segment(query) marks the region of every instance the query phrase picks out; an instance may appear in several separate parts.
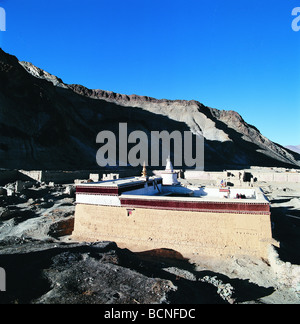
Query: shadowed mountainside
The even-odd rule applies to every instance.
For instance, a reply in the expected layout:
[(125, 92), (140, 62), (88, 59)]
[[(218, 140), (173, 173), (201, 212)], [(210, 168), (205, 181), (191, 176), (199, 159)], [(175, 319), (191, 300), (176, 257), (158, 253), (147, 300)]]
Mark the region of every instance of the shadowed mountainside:
[(104, 129), (118, 134), (120, 122), (128, 123), (128, 133), (137, 130), (142, 130), (150, 137), (151, 131), (161, 131), (166, 130), (170, 133), (175, 130), (182, 132), (190, 130), (195, 134), (203, 134), (205, 141), (205, 169), (244, 168), (251, 165), (266, 166), (300, 167), (300, 155), (272, 142), (265, 137), (253, 126), (247, 124), (236, 111), (222, 111), (207, 107), (196, 101), (172, 100), (162, 100), (134, 95), (123, 95), (101, 90), (91, 90), (79, 85), (67, 85), (60, 79), (26, 62), (19, 62), (17, 58), (0, 50), (0, 167), (11, 169), (62, 169), (66, 170), (99, 168), (96, 162), (96, 152), (101, 146), (95, 142), (97, 134)]

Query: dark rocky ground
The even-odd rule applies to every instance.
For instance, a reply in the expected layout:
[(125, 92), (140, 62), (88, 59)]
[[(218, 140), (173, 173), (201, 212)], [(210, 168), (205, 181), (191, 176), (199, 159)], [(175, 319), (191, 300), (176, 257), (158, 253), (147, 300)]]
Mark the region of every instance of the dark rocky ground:
[[(269, 260), (260, 260), (248, 258), (214, 259), (210, 257), (200, 257), (194, 260), (185, 259), (176, 252), (164, 249), (137, 254), (125, 249), (120, 249), (114, 242), (82, 243), (74, 242), (70, 240), (74, 222), (74, 191), (71, 185), (52, 185), (27, 183), (20, 192), (14, 191), (11, 197), (2, 189), (0, 211), (0, 267), (6, 270), (6, 292), (0, 292), (0, 304), (165, 304), (231, 304), (235, 303), (276, 304), (283, 303), (300, 304), (299, 215), (299, 188), (273, 187), (268, 186), (264, 188), (271, 201), (273, 229), (274, 236), (282, 243), (280, 249), (272, 249)], [(16, 188), (16, 184), (8, 184), (5, 189)]]
[(5, 248), (3, 241), (0, 258), (0, 264), (5, 268), (7, 275), (7, 292), (0, 295), (1, 303), (68, 304), (109, 304), (118, 303), (122, 304), (147, 303), (160, 303), (166, 298), (166, 294), (172, 289), (172, 283), (167, 280), (148, 277), (134, 270), (139, 267), (138, 259), (128, 251), (119, 250), (114, 243), (82, 244), (73, 244), (69, 245), (47, 242), (20, 241), (14, 239), (6, 242), (10, 248)]
[(139, 255), (123, 249), (119, 249), (115, 243), (107, 242), (88, 244), (69, 244), (53, 242), (40, 242), (24, 239), (11, 238), (1, 242), (0, 259), (1, 266), (6, 270), (7, 278), (7, 291), (0, 293), (0, 303), (26, 304), (30, 303), (37, 304), (221, 304), (246, 302), (255, 300), (274, 293), (274, 288), (261, 287), (246, 280), (232, 279), (222, 274), (209, 271), (196, 271), (195, 266), (184, 259), (179, 260), (169, 259), (165, 256), (158, 257)]

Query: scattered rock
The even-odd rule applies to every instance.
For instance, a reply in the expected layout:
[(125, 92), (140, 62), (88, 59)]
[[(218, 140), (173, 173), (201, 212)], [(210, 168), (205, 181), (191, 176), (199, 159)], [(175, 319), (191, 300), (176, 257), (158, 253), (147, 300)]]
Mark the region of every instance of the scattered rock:
[[(7, 249), (2, 241), (2, 252), (0, 249), (0, 263), (10, 275), (8, 284), (10, 288), (6, 293), (0, 295), (0, 303), (66, 304), (111, 304), (115, 303), (122, 304), (158, 304), (167, 300), (168, 293), (176, 289), (168, 280), (147, 276), (127, 267), (121, 260), (126, 259), (129, 264), (131, 259), (135, 262), (136, 256), (129, 252), (118, 249), (114, 243), (105, 242), (94, 244), (63, 244), (40, 242), (40, 250), (38, 242), (24, 241), (20, 239), (16, 240), (5, 241), (10, 245)], [(106, 255), (114, 256), (114, 263), (110, 262)], [(11, 254), (13, 247), (15, 251), (22, 251), (22, 254)]]
[(48, 234), (52, 237), (57, 238), (65, 236), (71, 235), (74, 229), (74, 216), (72, 216), (65, 219), (62, 219), (50, 225)]
[(74, 185), (68, 185), (65, 189), (64, 193), (70, 197), (75, 198), (76, 188)]
[(5, 188), (1, 187), (0, 188), (0, 196), (7, 196), (7, 190)]
[(229, 283), (225, 284), (220, 280), (218, 280), (216, 276), (212, 277), (208, 276), (203, 277), (205, 278), (200, 279), (200, 281), (209, 283), (213, 285), (217, 288), (217, 292), (224, 301), (225, 299), (228, 303), (233, 304), (235, 301), (234, 297), (233, 299), (234, 289)]
[(14, 210), (10, 210), (5, 208), (0, 208), (3, 210), (1, 211), (0, 209), (0, 219), (1, 221), (5, 221), (13, 218), (18, 214), (18, 211)]

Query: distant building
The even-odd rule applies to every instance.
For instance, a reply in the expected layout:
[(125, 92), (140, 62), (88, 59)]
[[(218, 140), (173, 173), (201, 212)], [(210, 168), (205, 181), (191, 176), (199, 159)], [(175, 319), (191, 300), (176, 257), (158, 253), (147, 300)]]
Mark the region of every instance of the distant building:
[(175, 250), (185, 256), (190, 257), (194, 255), (226, 256), (233, 255), (249, 255), (267, 258), (269, 245), (276, 243), (272, 238), (269, 203), (259, 188), (244, 189), (230, 188), (183, 187), (178, 181), (170, 161), (168, 161), (165, 172), (160, 176), (148, 177), (144, 169), (141, 177), (136, 177), (112, 180), (95, 183), (79, 184), (76, 188), (76, 200), (75, 223), (73, 239), (83, 241), (114, 241), (121, 247), (127, 248), (135, 252), (161, 248), (165, 248)]

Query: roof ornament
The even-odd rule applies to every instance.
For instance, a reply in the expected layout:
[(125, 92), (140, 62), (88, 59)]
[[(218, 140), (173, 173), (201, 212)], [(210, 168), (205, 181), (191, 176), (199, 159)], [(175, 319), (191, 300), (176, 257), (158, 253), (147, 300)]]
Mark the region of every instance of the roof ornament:
[(166, 162), (166, 168), (165, 170), (170, 172), (174, 172), (174, 169), (169, 155)]
[(142, 174), (142, 177), (145, 177), (146, 179), (147, 175), (146, 162), (144, 162)]

